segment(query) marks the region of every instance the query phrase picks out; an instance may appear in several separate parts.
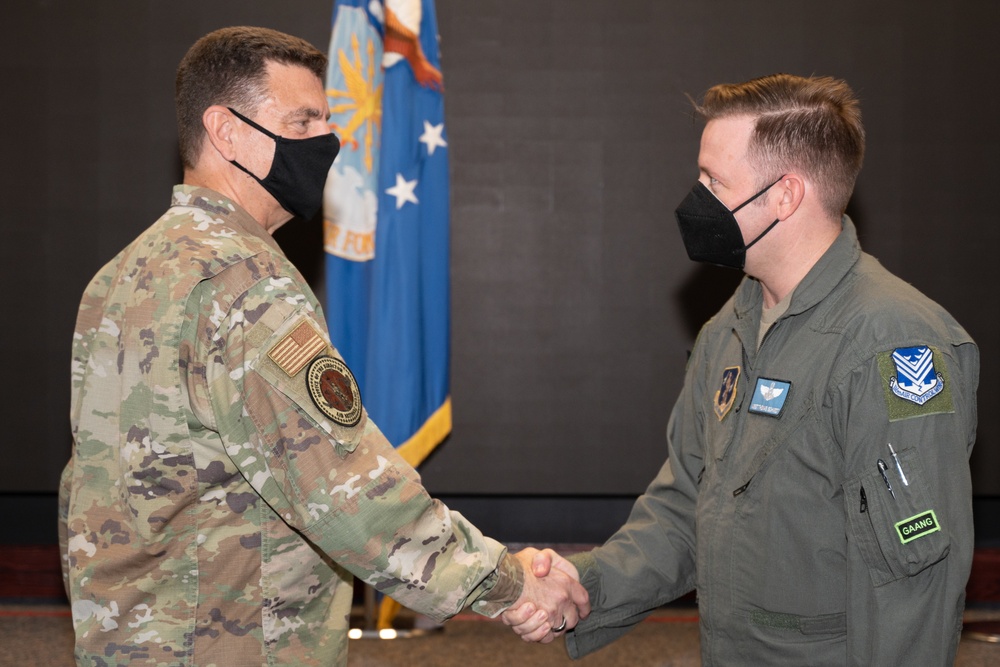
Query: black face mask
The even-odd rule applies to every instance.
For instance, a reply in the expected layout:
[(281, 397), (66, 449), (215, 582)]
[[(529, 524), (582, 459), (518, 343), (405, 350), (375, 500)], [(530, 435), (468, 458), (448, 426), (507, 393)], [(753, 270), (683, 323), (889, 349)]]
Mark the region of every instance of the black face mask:
[(276, 199), (283, 209), (303, 219), (311, 219), (322, 207), (324, 189), (328, 173), (340, 149), (339, 139), (332, 133), (325, 134), (304, 139), (289, 139), (276, 135), (229, 107), (232, 113), (251, 126), (275, 141), (275, 152), (269, 173), (262, 180), (234, 160), (230, 162), (251, 176)]
[(744, 245), (743, 236), (735, 217), (735, 213), (762, 195), (784, 177), (784, 175), (730, 211), (700, 180), (676, 209), (675, 214), (685, 248), (691, 260), (740, 269), (745, 266), (746, 251), (761, 239), (778, 223), (777, 219), (750, 243)]

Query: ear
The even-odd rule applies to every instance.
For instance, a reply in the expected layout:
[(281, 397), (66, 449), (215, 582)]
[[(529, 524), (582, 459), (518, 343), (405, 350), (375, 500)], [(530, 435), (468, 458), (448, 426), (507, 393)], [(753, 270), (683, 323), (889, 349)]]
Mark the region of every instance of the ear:
[(776, 214), (779, 220), (784, 220), (791, 216), (801, 205), (806, 193), (806, 182), (803, 177), (795, 173), (787, 173), (774, 187), (776, 194), (777, 210)]
[(212, 145), (227, 162), (236, 158), (233, 142), (235, 127), (234, 117), (224, 106), (214, 105), (207, 108), (203, 113), (202, 120), (208, 140)]

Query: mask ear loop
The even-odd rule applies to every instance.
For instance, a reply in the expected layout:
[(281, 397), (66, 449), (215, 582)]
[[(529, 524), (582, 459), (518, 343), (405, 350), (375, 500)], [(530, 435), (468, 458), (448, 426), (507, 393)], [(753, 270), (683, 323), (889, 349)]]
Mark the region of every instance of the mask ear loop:
[(772, 187), (783, 179), (786, 175), (783, 175), (764, 188), (731, 211), (734, 214), (764, 194)]
[[(241, 114), (231, 107), (226, 108), (244, 122), (269, 137), (277, 143), (280, 137)], [(266, 188), (264, 181), (267, 177), (261, 179), (241, 164), (234, 159), (229, 162), (250, 176), (262, 186)]]
[[(772, 187), (783, 179), (786, 175), (783, 175), (731, 211), (734, 214), (764, 194)], [(760, 240), (779, 223), (780, 219), (775, 219), (770, 225), (748, 244), (744, 246), (744, 251), (749, 249)]]
[(276, 140), (280, 137), (248, 118), (244, 116), (231, 107), (227, 107), (227, 109), (240, 119), (272, 139)]

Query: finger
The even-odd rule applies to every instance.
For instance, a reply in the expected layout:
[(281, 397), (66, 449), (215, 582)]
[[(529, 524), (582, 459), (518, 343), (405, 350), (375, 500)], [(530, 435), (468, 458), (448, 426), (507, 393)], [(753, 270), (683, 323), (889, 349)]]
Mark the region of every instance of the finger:
[(543, 578), (534, 579), (537, 593), (529, 598), (535, 603), (538, 608), (546, 613), (548, 622), (553, 628), (560, 625), (565, 617), (576, 614), (576, 608), (573, 598), (574, 587), (580, 587), (580, 585), (563, 572), (555, 570)]
[(553, 626), (553, 633), (558, 636), (576, 627), (581, 617), (576, 608), (571, 604), (566, 604), (561, 610), (562, 615), (561, 620)]
[(552, 641), (555, 638), (551, 631), (551, 625), (546, 622), (536, 629), (531, 632), (521, 635), (522, 640), (527, 642), (548, 643)]
[[(580, 580), (579, 572), (575, 566), (570, 561), (551, 549), (546, 549), (541, 553), (547, 553), (551, 559), (551, 567), (560, 570), (568, 575), (576, 581)], [(534, 558), (537, 562), (538, 557)]]
[(553, 556), (556, 556), (555, 552), (550, 549), (546, 549), (535, 554), (532, 560), (532, 572), (537, 577), (545, 577), (550, 573), (553, 562)]
[(504, 623), (509, 626), (514, 626), (522, 624), (529, 620), (538, 610), (534, 604), (529, 602), (521, 605), (516, 608), (512, 608), (505, 610), (501, 616)]
[(570, 588), (570, 597), (578, 612), (579, 618), (586, 618), (589, 614), (591, 609), (588, 591), (581, 585), (577, 583)]
[(541, 610), (531, 617), (522, 623), (512, 626), (513, 631), (527, 641), (537, 641), (547, 633), (551, 627), (546, 614)]

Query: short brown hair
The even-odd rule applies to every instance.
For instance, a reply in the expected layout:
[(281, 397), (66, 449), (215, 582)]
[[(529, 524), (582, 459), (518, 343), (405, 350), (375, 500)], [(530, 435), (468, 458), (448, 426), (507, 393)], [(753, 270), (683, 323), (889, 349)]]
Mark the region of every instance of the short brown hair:
[(737, 84), (720, 84), (708, 90), (701, 105), (696, 105), (696, 111), (706, 120), (735, 116), (750, 116), (756, 120), (747, 151), (748, 162), (758, 170), (762, 188), (786, 171), (799, 170), (814, 180), (820, 189), (819, 196), (824, 209), (831, 215), (839, 217), (846, 208), (862, 165), (865, 148), (865, 136), (858, 99), (845, 81), (827, 77), (802, 77), (785, 74), (776, 74)]
[(192, 46), (181, 61), (176, 75), (175, 98), (181, 159), (186, 168), (194, 167), (199, 156), (205, 133), (201, 117), (206, 108), (216, 104), (235, 107), (244, 113), (254, 113), (267, 94), (266, 67), (269, 62), (306, 67), (322, 80), (326, 72), (327, 58), (323, 53), (302, 39), (266, 28), (238, 26), (220, 29), (201, 38)]

